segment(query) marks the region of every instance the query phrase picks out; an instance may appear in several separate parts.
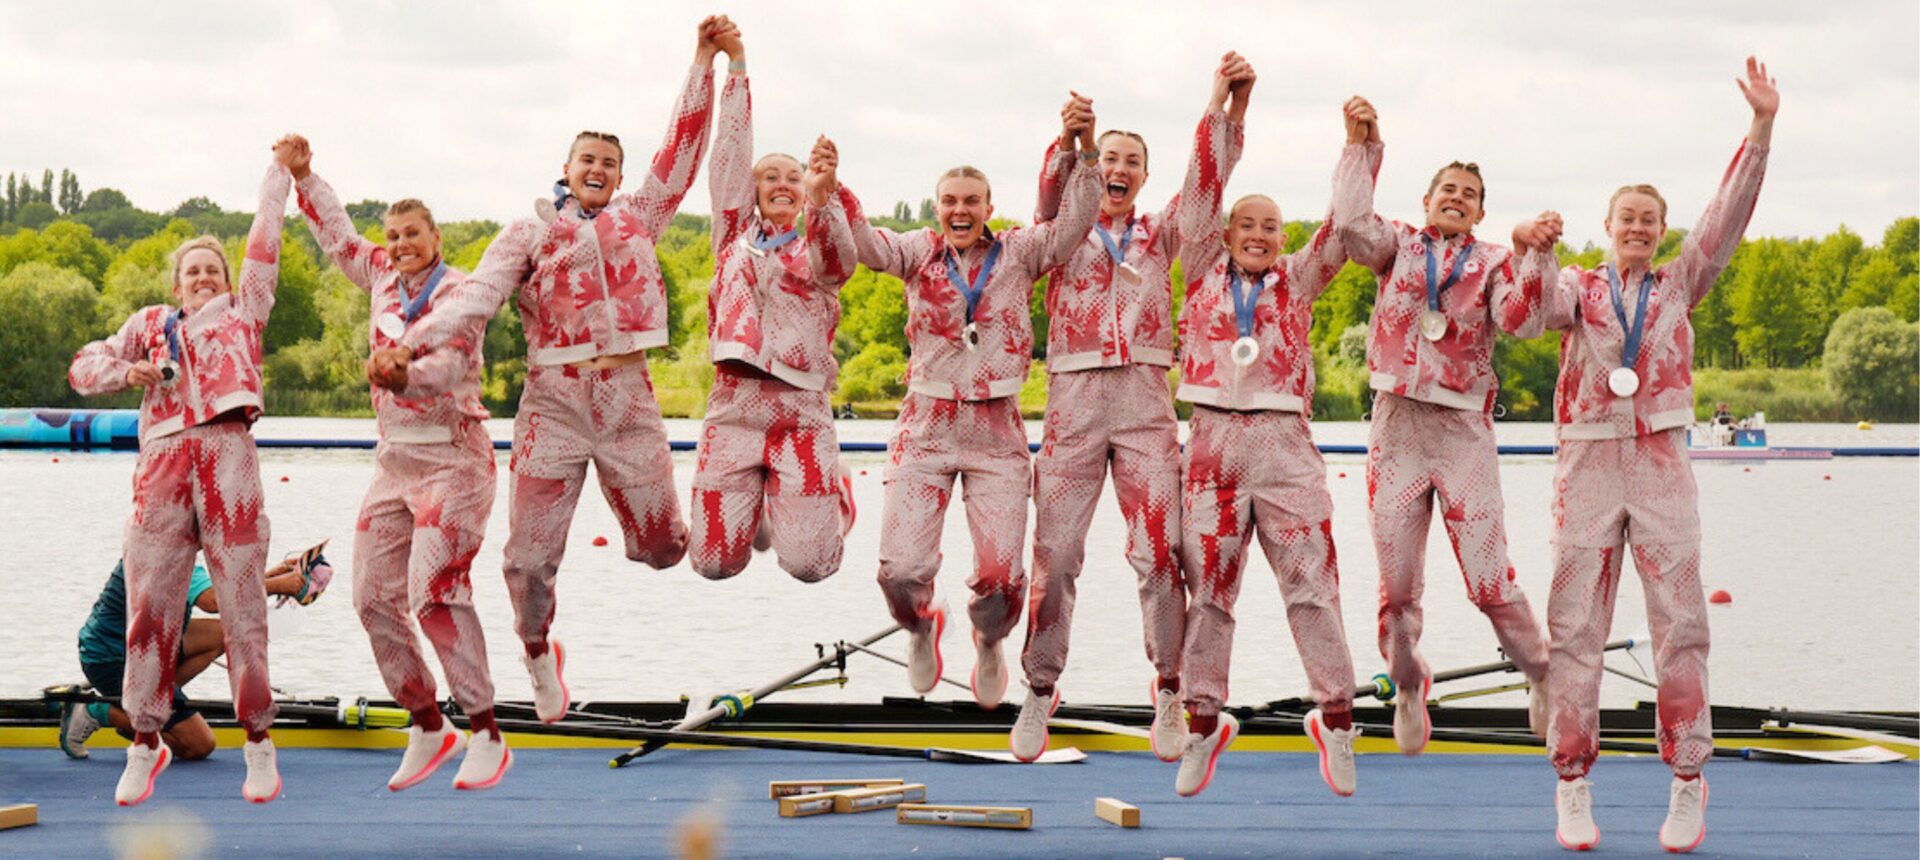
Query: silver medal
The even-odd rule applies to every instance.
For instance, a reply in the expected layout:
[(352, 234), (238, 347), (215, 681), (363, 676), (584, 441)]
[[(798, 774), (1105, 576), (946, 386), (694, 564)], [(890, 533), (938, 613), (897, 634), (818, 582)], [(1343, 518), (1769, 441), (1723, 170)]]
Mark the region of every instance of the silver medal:
[(1430, 341), (1440, 341), (1446, 334), (1450, 325), (1444, 314), (1434, 310), (1426, 310), (1419, 317), (1419, 328), (1423, 337)]
[(1127, 286), (1137, 285), (1142, 279), (1140, 272), (1130, 263), (1123, 262), (1115, 268), (1115, 280)]
[(766, 253), (756, 246), (748, 236), (743, 236), (738, 240), (738, 244), (749, 253), (756, 257), (765, 257)]
[(965, 346), (968, 351), (973, 351), (977, 349), (980, 341), (980, 336), (978, 328), (975, 323), (970, 322), (964, 327), (962, 340)]
[(1243, 367), (1252, 365), (1257, 357), (1259, 349), (1257, 341), (1252, 336), (1243, 336), (1236, 340), (1232, 346), (1230, 354), (1233, 362), (1238, 366)]
[(1618, 397), (1630, 397), (1636, 393), (1640, 385), (1640, 380), (1637, 373), (1634, 369), (1626, 367), (1614, 368), (1609, 375), (1608, 380), (1609, 389)]
[(399, 314), (390, 311), (381, 314), (376, 321), (376, 327), (379, 332), (392, 340), (399, 341), (405, 332), (405, 324)]
[(162, 384), (171, 384), (178, 376), (178, 365), (169, 358), (162, 358), (156, 364), (161, 376)]

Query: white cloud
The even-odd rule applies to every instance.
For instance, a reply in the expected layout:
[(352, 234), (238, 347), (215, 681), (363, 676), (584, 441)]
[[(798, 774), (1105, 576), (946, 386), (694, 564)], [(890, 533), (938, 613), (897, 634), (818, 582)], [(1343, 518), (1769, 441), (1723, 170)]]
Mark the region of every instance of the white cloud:
[[(1156, 208), (1176, 190), (1214, 61), (1229, 47), (1247, 54), (1260, 72), (1245, 156), (1228, 193), (1269, 192), (1292, 218), (1319, 215), (1341, 139), (1338, 103), (1359, 92), (1379, 105), (1389, 148), (1378, 197), (1383, 213), (1411, 219), (1432, 169), (1455, 157), (1479, 161), (1488, 175), (1491, 209), (1481, 234), (1501, 238), (1513, 222), (1547, 207), (1566, 212), (1573, 241), (1595, 240), (1607, 193), (1623, 182), (1654, 181), (1674, 204), (1673, 223), (1686, 227), (1706, 203), (1749, 118), (1732, 80), (1749, 51), (1770, 62), (1786, 96), (1768, 181), (1752, 233), (1814, 236), (1845, 222), (1874, 240), (1890, 219), (1920, 210), (1920, 11), (1910, 4), (1705, 3), (1522, 4), (1108, 3), (1087, 7), (1027, 2), (972, 2), (957, 12), (882, 2), (809, 5), (743, 0), (724, 9), (742, 25), (750, 53), (759, 147), (798, 152), (823, 131), (840, 143), (843, 176), (875, 210), (926, 197), (938, 172), (965, 161), (994, 176), (1000, 214), (1029, 216), (1038, 163), (1069, 87), (1093, 96), (1103, 125), (1140, 130), (1153, 146), (1155, 171), (1142, 202)], [(161, 210), (200, 193), (245, 210), (276, 135), (297, 129), (313, 139), (320, 168), (349, 199), (422, 196), (446, 218), (515, 219), (551, 183), (574, 131), (589, 127), (621, 133), (637, 161), (659, 140), (705, 4), (344, 2), (312, 6), (206, 1), (188, 6), (111, 3), (0, 6), (0, 75), (9, 82), (8, 121), (0, 129), (0, 172), (73, 168), (87, 187), (120, 187), (139, 205)], [(706, 211), (704, 181), (684, 209)]]

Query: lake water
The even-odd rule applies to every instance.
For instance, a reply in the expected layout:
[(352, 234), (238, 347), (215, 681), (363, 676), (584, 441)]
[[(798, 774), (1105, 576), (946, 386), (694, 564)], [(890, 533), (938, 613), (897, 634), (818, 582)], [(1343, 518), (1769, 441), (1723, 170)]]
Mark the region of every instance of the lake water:
[[(1712, 607), (1712, 701), (1738, 705), (1915, 709), (1920, 687), (1920, 460), (1855, 457), (1827, 462), (1695, 463), (1703, 522), (1705, 587), (1730, 591), (1732, 603)], [(838, 575), (812, 586), (791, 579), (765, 554), (734, 580), (710, 583), (683, 567), (659, 572), (624, 560), (614, 519), (594, 487), (584, 491), (562, 570), (554, 634), (569, 645), (568, 681), (576, 700), (665, 698), (758, 685), (813, 658), (815, 643), (862, 637), (890, 624), (875, 582), (884, 454), (849, 454), (860, 516)], [(79, 681), (74, 634), (119, 555), (135, 457), (130, 453), (0, 452), (0, 696), (31, 696), (48, 684)], [(386, 696), (350, 600), (352, 529), (371, 471), (371, 451), (263, 450), (260, 455), (276, 556), (331, 537), (336, 586), (312, 607), (275, 612), (271, 665), (275, 686), (298, 696)], [(1063, 693), (1080, 702), (1140, 703), (1148, 674), (1118, 508), (1108, 495), (1093, 522)], [(1362, 457), (1327, 457), (1349, 644), (1362, 679), (1383, 666), (1373, 637), (1377, 574), (1366, 519)], [(1306, 689), (1271, 575), (1255, 556), (1242, 592), (1231, 688), (1237, 704), (1301, 694)], [(1436, 671), (1497, 658), (1492, 631), (1469, 602), (1438, 524), (1430, 534), (1425, 653)], [(1544, 611), (1549, 586), (1551, 457), (1511, 457), (1501, 463), (1513, 563), (1538, 613)], [(530, 699), (499, 567), (506, 533), (506, 453), (502, 452), (493, 521), (472, 575), (500, 697)], [(1769, 431), (1775, 445), (1920, 445), (1917, 426), (1775, 425)], [(856, 656), (847, 686), (784, 693), (782, 699), (862, 701), (910, 693), (903, 668)], [(374, 438), (370, 419), (265, 418), (256, 429), (261, 438)], [(941, 590), (959, 609), (971, 557), (960, 504), (947, 520)], [(1630, 574), (1621, 585), (1613, 632), (1624, 637), (1645, 629), (1641, 588)], [(949, 675), (964, 682), (973, 661), (964, 612), (955, 612), (945, 642)], [(1363, 444), (1366, 424), (1330, 422), (1314, 426), (1322, 444)], [(1550, 424), (1500, 424), (1503, 444), (1549, 444)], [(885, 441), (889, 422), (848, 420), (839, 425), (842, 440)], [(1609, 676), (1603, 699), (1610, 706), (1627, 706), (1651, 691)], [(189, 687), (196, 697), (227, 697), (225, 674), (215, 668)], [(693, 471), (693, 454), (677, 454), (675, 479), (684, 506)], [(698, 422), (673, 419), (668, 432), (677, 441), (697, 438)], [(1523, 693), (1485, 698), (1486, 704), (1524, 705)], [(906, 637), (898, 634), (877, 647), (903, 655)], [(510, 420), (489, 422), (495, 438), (510, 438)], [(966, 691), (946, 687), (936, 697), (966, 697)]]

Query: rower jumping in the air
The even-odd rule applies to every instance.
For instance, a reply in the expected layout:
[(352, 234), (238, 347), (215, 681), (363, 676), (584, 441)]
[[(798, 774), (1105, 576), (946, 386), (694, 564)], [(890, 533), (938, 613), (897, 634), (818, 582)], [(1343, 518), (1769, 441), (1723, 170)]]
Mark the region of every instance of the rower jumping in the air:
[[(1431, 730), (1426, 704), (1431, 674), (1418, 648), (1422, 630), (1425, 552), (1435, 496), (1473, 603), (1487, 616), (1505, 653), (1531, 682), (1534, 733), (1544, 736), (1546, 643), (1508, 558), (1492, 411), (1500, 386), (1491, 366), (1496, 330), (1531, 338), (1542, 333), (1541, 293), (1558, 266), (1551, 250), (1557, 234), (1517, 261), (1506, 247), (1476, 239), (1472, 231), (1484, 216), (1485, 186), (1476, 164), (1453, 162), (1435, 173), (1423, 202), (1425, 227), (1384, 219), (1373, 211), (1374, 172), (1344, 171), (1335, 193), (1334, 220), (1349, 255), (1379, 278), (1366, 356), (1374, 395), (1367, 466), (1368, 513), (1380, 566), (1379, 647), (1396, 688), (1393, 735), (1403, 753), (1417, 756), (1425, 747)], [(1345, 107), (1350, 157), (1378, 166), (1383, 148), (1373, 105), (1356, 96)]]
[[(1164, 762), (1179, 759), (1187, 736), (1180, 692), (1180, 663), (1185, 631), (1186, 597), (1180, 569), (1180, 478), (1178, 428), (1166, 372), (1175, 359), (1170, 270), (1179, 247), (1175, 197), (1162, 212), (1136, 212), (1135, 201), (1148, 177), (1148, 148), (1139, 134), (1111, 129), (1098, 137), (1103, 193), (1096, 227), (1063, 265), (1049, 272), (1046, 298), (1048, 393), (1043, 439), (1035, 466), (1034, 552), (1023, 665), (1030, 691), (1010, 735), (1010, 749), (1019, 759), (1035, 759), (1047, 748), (1047, 719), (1061, 699), (1056, 684), (1066, 663), (1079, 574), (1084, 562), (1086, 536), (1109, 468), (1127, 532), (1126, 557), (1136, 573), (1147, 658), (1157, 673), (1148, 693), (1155, 710), (1149, 746)], [(1049, 147), (1041, 176), (1036, 224), (1055, 218), (1067, 178), (1057, 153), (1073, 145), (1065, 136)]]
[(730, 578), (745, 568), (758, 529), (768, 529), (779, 564), (799, 580), (818, 581), (838, 571), (846, 533), (854, 521), (851, 487), (839, 454), (830, 400), (838, 374), (832, 339), (841, 314), (837, 290), (855, 270), (857, 255), (836, 180), (837, 153), (831, 141), (819, 138), (805, 167), (793, 156), (773, 152), (753, 161), (752, 107), (743, 49), (737, 29), (729, 28), (714, 37), (730, 58), (728, 78), (720, 97), (718, 128), (709, 167), (714, 216), (710, 232), (716, 271), (708, 296), (708, 352), (717, 369), (700, 440), (692, 493), (690, 563), (703, 577)]
[(615, 197), (623, 179), (624, 151), (615, 135), (584, 131), (572, 142), (554, 198), (536, 200), (536, 217), (517, 221), (493, 240), (478, 268), (405, 333), (400, 346), (374, 355), (374, 375), (400, 379), (409, 363), (447, 346), (516, 295), (528, 343), (528, 372), (515, 421), (509, 522), (504, 571), (540, 719), (561, 720), (570, 699), (563, 678), (565, 650), (548, 637), (554, 614), (557, 572), (590, 460), (595, 465), (603, 493), (621, 525), (627, 558), (664, 570), (678, 563), (686, 553), (687, 535), (674, 492), (668, 440), (645, 360), (645, 350), (668, 344), (667, 300), (654, 246), (694, 181), (710, 125), (712, 62), (719, 52), (712, 35), (730, 25), (712, 16), (699, 25), (694, 63), (682, 87), (663, 142), (634, 194)]
[[(1245, 195), (1228, 210), (1224, 232), (1220, 221), (1222, 191), (1242, 151), (1245, 114), (1256, 74), (1244, 58), (1229, 52), (1216, 74), (1211, 100), (1196, 132), (1196, 146), (1178, 209), (1181, 255), (1187, 288), (1181, 320), (1182, 378), (1175, 397), (1194, 404), (1185, 456), (1181, 552), (1189, 605), (1182, 668), (1191, 729), (1175, 785), (1179, 795), (1196, 795), (1210, 783), (1218, 757), (1239, 733), (1235, 717), (1223, 713), (1235, 624), (1234, 609), (1249, 543), (1256, 533), (1276, 576), (1316, 707), (1307, 717), (1307, 733), (1319, 749), (1321, 775), (1337, 794), (1350, 795), (1355, 788), (1351, 719), (1354, 672), (1344, 633), (1324, 462), (1311, 437), (1309, 419), (1314, 388), (1313, 359), (1308, 339), (1312, 304), (1347, 260), (1330, 218), (1293, 254), (1282, 254), (1286, 237), (1278, 205), (1264, 195)], [(1336, 188), (1346, 172), (1370, 173), (1372, 167), (1350, 151), (1338, 162)]]
[(262, 413), (261, 368), (264, 334), (276, 295), (282, 225), (295, 142), (287, 137), (273, 145), (274, 160), (260, 186), (258, 206), (244, 248), (237, 288), (219, 239), (207, 235), (184, 242), (172, 255), (172, 289), (178, 307), (150, 306), (136, 311), (112, 337), (84, 345), (72, 361), (69, 377), (75, 392), (93, 396), (141, 386), (140, 449), (135, 469), (133, 511), (127, 524), (124, 553), (128, 624), (123, 703), (136, 733), (115, 796), (120, 805), (136, 805), (151, 796), (155, 780), (173, 758), (159, 736), (173, 712), (175, 663), (196, 551), (204, 553), (222, 615), (234, 709), (246, 732), (244, 797), (259, 804), (274, 800), (282, 788), (269, 730), (276, 714), (268, 675), (265, 589), (263, 580), (269, 535), (251, 425)]
[[(465, 750), (454, 788), (473, 790), (494, 787), (513, 761), (494, 719), (494, 693), (480, 620), (473, 606), (470, 567), (479, 550), (494, 497), (495, 461), (480, 392), (485, 317), (472, 316), (437, 349), (409, 362), (403, 374), (370, 373), (371, 391), (381, 442), (375, 451), (374, 476), (358, 515), (353, 556), (353, 601), (389, 694), (413, 715), (406, 752), (387, 786), (396, 791), (416, 785)], [(396, 346), (409, 328), (453, 291), (465, 276), (442, 260), (440, 234), (429, 209), (417, 199), (402, 199), (384, 215), (385, 248), (361, 236), (331, 186), (311, 170), (308, 143), (301, 138), (292, 165), (300, 209), (329, 259), (370, 298), (369, 347), (376, 351)], [(438, 709), (435, 680), (413, 632), (416, 620), (434, 647), (454, 697), (472, 725), (472, 737), (447, 724)]]
[(929, 692), (942, 674), (939, 640), (945, 624), (945, 608), (935, 601), (934, 581), (941, 565), (940, 536), (955, 477), (961, 477), (974, 554), (969, 610), (978, 657), (972, 676), (974, 697), (985, 708), (999, 705), (1009, 678), (1000, 645), (1017, 624), (1026, 592), (1022, 558), (1031, 475), (1028, 446), (1017, 399), (1031, 363), (1033, 339), (1029, 306), (1033, 284), (1041, 274), (1069, 259), (1089, 232), (1099, 208), (1100, 176), (1095, 163), (1092, 102), (1076, 95), (1063, 110), (1063, 136), (1075, 139), (1077, 148), (1059, 151), (1060, 171), (1069, 175), (1059, 218), (1029, 227), (990, 231), (991, 190), (985, 175), (969, 165), (948, 170), (936, 183), (936, 212), (940, 227), (903, 234), (869, 226), (850, 195), (846, 196), (861, 264), (905, 280), (910, 354), (906, 394), (890, 445), (878, 578), (893, 617), (911, 633), (909, 676), (915, 691)]
[[(1700, 770), (1714, 750), (1707, 696), (1708, 621), (1701, 579), (1699, 503), (1685, 436), (1694, 414), (1692, 313), (1730, 261), (1753, 212), (1765, 172), (1779, 94), (1764, 65), (1748, 57), (1745, 79), (1735, 79), (1752, 110), (1751, 127), (1694, 230), (1685, 236), (1676, 259), (1656, 267), (1654, 257), (1667, 230), (1667, 203), (1652, 185), (1626, 185), (1615, 192), (1608, 206), (1609, 261), (1596, 269), (1568, 266), (1546, 291), (1546, 326), (1564, 332), (1555, 406), (1558, 451), (1553, 509), (1554, 577), (1549, 602), (1551, 705), (1547, 742), (1557, 773), (1558, 841), (1571, 850), (1587, 850), (1599, 842), (1587, 774), (1598, 752), (1602, 659), (1628, 543), (1644, 590), (1658, 682), (1656, 734), (1662, 758), (1673, 770), (1668, 817), (1659, 831), (1660, 844), (1669, 851), (1691, 851), (1703, 838), (1707, 786)], [(1549, 219), (1516, 227), (1515, 245), (1531, 241)]]

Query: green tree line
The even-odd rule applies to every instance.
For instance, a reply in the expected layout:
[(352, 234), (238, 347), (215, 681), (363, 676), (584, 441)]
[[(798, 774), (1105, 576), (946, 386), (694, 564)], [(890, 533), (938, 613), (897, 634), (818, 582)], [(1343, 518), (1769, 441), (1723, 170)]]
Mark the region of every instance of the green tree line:
[[(1894, 221), (1874, 245), (1844, 225), (1818, 239), (1759, 238), (1743, 241), (1715, 288), (1695, 312), (1697, 406), (1704, 416), (1721, 399), (1743, 412), (1763, 408), (1774, 420), (1916, 420), (1920, 395), (1920, 217)], [(115, 188), (84, 193), (70, 170), (37, 176), (8, 174), (0, 216), (0, 405), (82, 406), (65, 381), (66, 366), (78, 346), (111, 333), (138, 306), (171, 302), (167, 256), (184, 239), (207, 232), (223, 238), (235, 265), (252, 218), (197, 196), (164, 213), (140, 210)], [(364, 375), (368, 308), (365, 296), (325, 259), (301, 218), (287, 218), (278, 299), (265, 339), (268, 410), (278, 414), (367, 415), (370, 411)], [(663, 410), (670, 415), (699, 416), (714, 375), (706, 356), (706, 291), (714, 271), (706, 217), (681, 214), (656, 244), (670, 303), (671, 344), (650, 359)], [(842, 365), (836, 404), (860, 414), (889, 415), (903, 394), (907, 353), (904, 284), (861, 267), (840, 291), (842, 317), (833, 348)], [(1363, 350), (1377, 285), (1369, 271), (1349, 263), (1316, 303), (1311, 337), (1319, 376), (1315, 416), (1336, 420), (1362, 417), (1370, 404)], [(1530, 340), (1501, 337), (1495, 352), (1504, 414), (1510, 419), (1549, 420), (1558, 362), (1558, 334)], [(484, 397), (496, 415), (512, 414), (525, 373), (525, 341), (511, 302), (488, 329)], [(500, 227), (494, 221), (443, 222), (443, 255), (456, 268), (473, 269)], [(1032, 299), (1037, 354), (1021, 404), (1032, 415), (1044, 408), (1045, 281)], [(900, 230), (928, 226), (933, 216), (931, 200), (916, 206), (900, 201), (874, 222)], [(383, 201), (366, 200), (347, 206), (358, 228), (380, 242)], [(1558, 249), (1562, 264), (1596, 265), (1604, 251), (1591, 246)], [(1318, 222), (1288, 223), (1288, 251), (1303, 244)], [(1684, 231), (1665, 236), (1657, 260), (1677, 256)], [(137, 401), (126, 393), (90, 405), (127, 406)], [(1175, 264), (1175, 303), (1183, 281)]]

